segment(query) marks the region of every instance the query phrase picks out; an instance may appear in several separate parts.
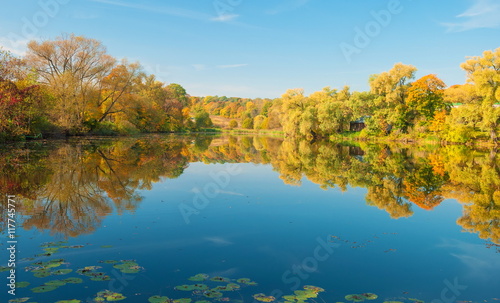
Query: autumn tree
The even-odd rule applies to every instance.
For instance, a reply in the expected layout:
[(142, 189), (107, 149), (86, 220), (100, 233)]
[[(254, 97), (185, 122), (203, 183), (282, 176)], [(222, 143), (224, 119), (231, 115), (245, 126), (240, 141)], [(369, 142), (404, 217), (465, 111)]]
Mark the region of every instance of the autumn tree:
[(497, 105), (500, 101), (500, 48), (495, 49), (497, 50), (491, 51), (489, 50), (484, 52), (482, 57), (477, 56), (469, 58), (467, 61), (461, 64), (461, 68), (466, 71), (468, 78), (468, 82), (474, 84), (477, 92), (482, 98), (481, 107), (482, 120), (479, 126), (482, 130), (487, 131), (492, 142), (497, 143), (498, 141), (498, 128), (500, 121), (500, 109)]
[(55, 98), (55, 105), (52, 111), (52, 119), (67, 132), (81, 132), (86, 118), (85, 114), (88, 101), (98, 97), (95, 92), (102, 79), (107, 76), (115, 64), (115, 59), (108, 55), (105, 48), (98, 40), (72, 35), (59, 37), (55, 40), (38, 42), (34, 41), (29, 42), (26, 58), (27, 64), (35, 70), (41, 83), (46, 84)]
[(417, 80), (410, 85), (406, 102), (412, 113), (413, 118), (423, 117), (427, 121), (433, 118), (436, 112), (444, 110), (450, 110), (451, 104), (446, 103), (444, 99), (444, 88), (446, 87), (445, 83), (434, 74), (429, 74)]
[(375, 112), (369, 123), (374, 131), (382, 133), (388, 133), (394, 128), (406, 132), (408, 126), (409, 126), (407, 114), (408, 114), (408, 107), (406, 103), (410, 82), (414, 77), (417, 70), (414, 66), (397, 63), (391, 70), (377, 75), (373, 75), (370, 80), (370, 84), (371, 92), (377, 96), (375, 100)]

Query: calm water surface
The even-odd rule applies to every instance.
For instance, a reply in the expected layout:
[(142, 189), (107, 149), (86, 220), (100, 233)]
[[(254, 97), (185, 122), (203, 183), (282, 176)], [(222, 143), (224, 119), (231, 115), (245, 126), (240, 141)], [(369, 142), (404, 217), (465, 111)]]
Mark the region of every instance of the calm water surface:
[[(27, 302), (55, 302), (74, 299), (86, 302), (117, 299), (127, 302), (146, 302), (154, 295), (166, 296), (172, 300), (254, 302), (253, 295), (260, 293), (275, 297), (277, 302), (299, 302), (287, 297), (308, 284), (325, 289), (306, 302), (347, 302), (345, 295), (371, 293), (379, 297), (371, 302), (399, 301), (404, 302), (497, 302), (500, 295), (500, 158), (492, 151), (475, 151), (456, 146), (420, 149), (414, 147), (373, 145), (341, 146), (328, 143), (290, 142), (275, 138), (255, 137), (195, 137), (147, 136), (133, 139), (88, 139), (9, 146), (2, 149), (0, 190), (3, 195), (16, 195), (16, 280), (18, 284), (14, 296), (7, 293), (10, 288), (2, 282), (0, 302), (28, 297)], [(231, 291), (218, 288), (221, 298), (207, 298), (204, 290), (175, 290), (176, 286), (198, 284), (212, 288), (236, 282), (240, 287)], [(4, 252), (8, 246), (7, 205), (4, 200), (1, 224)], [(189, 281), (190, 277), (202, 273), (209, 275), (208, 281)], [(0, 265), (8, 266), (8, 254), (2, 253)], [(239, 278), (248, 278), (258, 285), (246, 285)], [(214, 276), (226, 278), (226, 282), (210, 281)], [(10, 273), (3, 271), (4, 282)]]

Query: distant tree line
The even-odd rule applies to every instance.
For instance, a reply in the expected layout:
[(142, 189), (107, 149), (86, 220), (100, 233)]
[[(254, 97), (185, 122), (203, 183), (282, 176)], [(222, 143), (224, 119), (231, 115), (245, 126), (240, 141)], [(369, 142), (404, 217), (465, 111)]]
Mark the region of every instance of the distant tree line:
[(448, 86), (435, 75), (431, 74), (415, 80), (417, 68), (397, 62), (389, 71), (369, 76), (370, 91), (353, 93), (348, 86), (339, 90), (327, 87), (306, 97), (302, 89), (291, 89), (277, 99), (245, 98), (211, 96), (199, 97), (190, 96), (180, 84), (166, 84), (143, 72), (139, 64), (113, 58), (99, 41), (69, 34), (51, 41), (30, 41), (26, 56), (19, 59), (0, 49), (0, 138), (13, 138), (55, 133), (71, 135), (84, 134), (130, 134), (142, 132), (171, 132), (190, 131), (213, 127), (211, 117), (218, 116), (229, 119), (228, 128), (282, 130), (287, 137), (305, 138), (309, 140), (329, 137), (360, 129), (351, 127), (354, 121), (362, 122), (360, 137), (429, 138), (450, 142), (465, 143), (480, 139), (488, 140), (497, 143), (500, 118), (500, 48), (469, 59), (461, 65), (467, 75), (467, 84)]

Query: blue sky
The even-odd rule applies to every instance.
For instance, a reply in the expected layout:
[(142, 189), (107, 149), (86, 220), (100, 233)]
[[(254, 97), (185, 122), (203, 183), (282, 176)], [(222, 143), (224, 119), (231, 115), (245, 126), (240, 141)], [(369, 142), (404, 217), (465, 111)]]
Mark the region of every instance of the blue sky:
[(500, 47), (500, 0), (382, 0), (163, 0), (40, 0), (36, 1), (4, 1), (0, 13), (0, 46), (19, 54), (23, 53), (27, 41), (34, 39), (52, 39), (64, 33), (73, 33), (101, 40), (112, 56), (141, 62), (147, 72), (156, 74), (165, 83), (178, 83), (185, 87), (189, 94), (199, 96), (216, 95), (277, 98), (289, 88), (304, 88), (307, 95), (326, 86), (340, 88), (348, 84), (356, 91), (368, 90), (368, 76), (388, 70), (398, 61), (418, 67), (417, 78), (432, 73), (436, 74), (449, 85), (465, 83), (465, 74), (459, 67), (466, 57), (480, 55), (484, 51)]

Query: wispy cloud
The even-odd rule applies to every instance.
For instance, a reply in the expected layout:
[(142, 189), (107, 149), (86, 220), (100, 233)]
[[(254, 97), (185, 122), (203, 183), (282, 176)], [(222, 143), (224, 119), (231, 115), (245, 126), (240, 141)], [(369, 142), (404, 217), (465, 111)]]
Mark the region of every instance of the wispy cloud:
[(168, 7), (164, 6), (158, 7), (149, 6), (138, 4), (127, 3), (111, 0), (92, 0), (90, 1), (121, 7), (130, 8), (161, 14), (180, 17), (184, 18), (207, 21), (211, 19), (210, 15), (201, 13), (194, 11), (189, 10), (176, 7)]
[(22, 56), (26, 55), (27, 45), (30, 40), (28, 39), (15, 41), (8, 38), (0, 37), (0, 49), (11, 52), (13, 54), (18, 56)]
[(500, 2), (497, 0), (472, 0), (474, 1), (473, 5), (464, 12), (455, 17), (460, 20), (460, 22), (450, 23), (443, 23), (442, 25), (446, 26), (448, 32), (461, 32), (481, 28), (496, 28), (500, 27)]
[(213, 21), (220, 22), (228, 22), (233, 21), (239, 17), (239, 15), (235, 14), (222, 14), (218, 16), (210, 19)]
[(305, 5), (311, 1), (312, 0), (284, 0), (286, 1), (282, 1), (282, 3), (276, 7), (267, 10), (266, 13), (269, 14), (273, 15), (282, 13), (288, 11), (294, 10), (299, 8)]
[(241, 67), (248, 66), (248, 64), (234, 64), (232, 65), (218, 65), (217, 68), (224, 69), (233, 68), (237, 68)]

